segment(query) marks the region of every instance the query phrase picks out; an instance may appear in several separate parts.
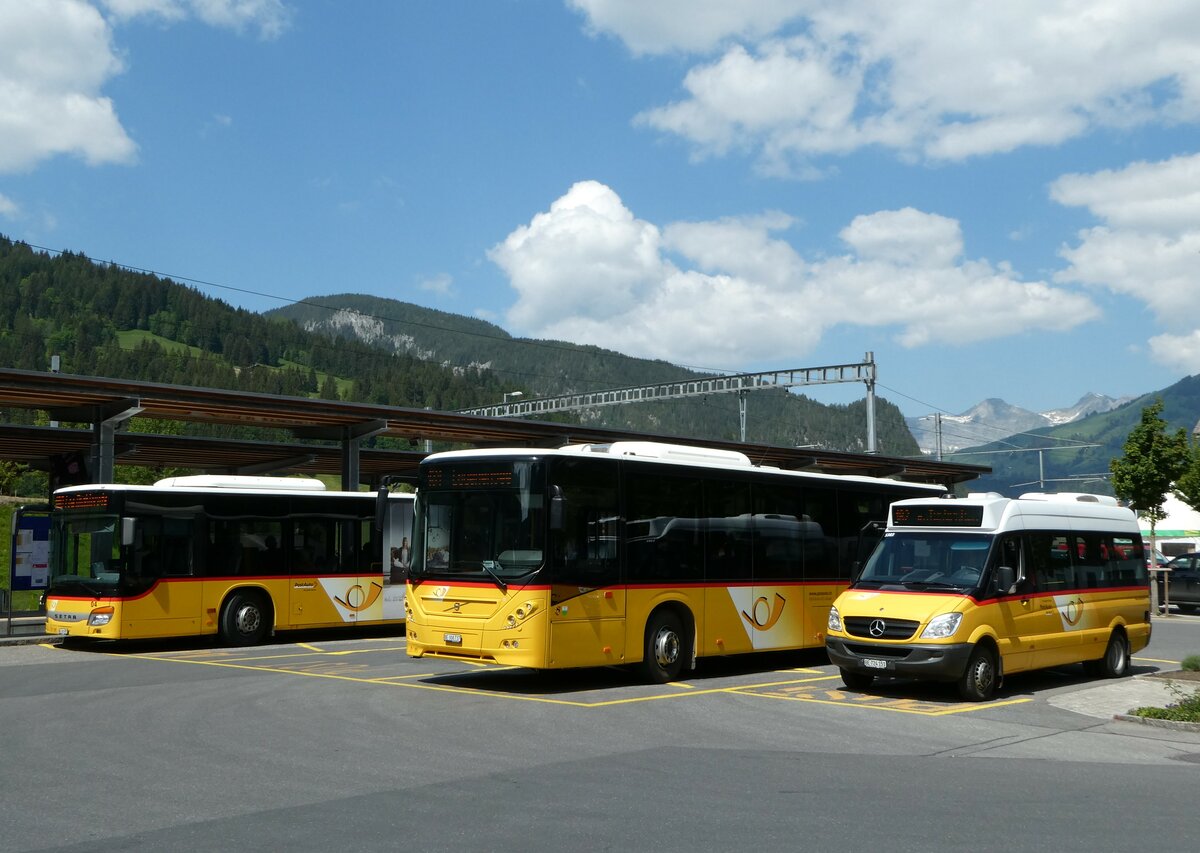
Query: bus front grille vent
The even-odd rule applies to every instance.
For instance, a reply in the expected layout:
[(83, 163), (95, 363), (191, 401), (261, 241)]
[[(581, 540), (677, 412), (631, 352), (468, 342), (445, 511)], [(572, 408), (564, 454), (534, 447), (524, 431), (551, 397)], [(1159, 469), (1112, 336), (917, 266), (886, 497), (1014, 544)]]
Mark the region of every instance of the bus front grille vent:
[(888, 619), (877, 617), (847, 617), (844, 621), (848, 633), (852, 636), (875, 639), (903, 640), (912, 637), (920, 623), (914, 620)]

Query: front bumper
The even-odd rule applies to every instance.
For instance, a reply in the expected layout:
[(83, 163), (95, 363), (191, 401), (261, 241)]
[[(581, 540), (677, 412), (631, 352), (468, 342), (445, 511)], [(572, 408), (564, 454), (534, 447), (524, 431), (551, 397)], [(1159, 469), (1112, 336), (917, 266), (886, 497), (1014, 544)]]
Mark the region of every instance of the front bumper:
[[(971, 644), (910, 644), (879, 643), (839, 637), (826, 637), (826, 650), (831, 662), (840, 668), (854, 672), (884, 677), (909, 677), (942, 681), (955, 681), (963, 675), (972, 649)], [(872, 666), (866, 664), (867, 660), (883, 664)]]

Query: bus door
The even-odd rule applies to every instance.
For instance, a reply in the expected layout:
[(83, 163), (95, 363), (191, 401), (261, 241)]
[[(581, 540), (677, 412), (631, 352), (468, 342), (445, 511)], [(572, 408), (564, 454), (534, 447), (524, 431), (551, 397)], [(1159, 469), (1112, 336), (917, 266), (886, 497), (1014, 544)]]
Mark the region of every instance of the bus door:
[[(360, 579), (360, 583), (380, 583), (382, 588), (380, 618), (387, 620), (401, 620), (406, 618), (405, 607), (406, 586), (412, 559), (411, 547), (413, 520), (413, 501), (408, 495), (401, 499), (392, 499), (387, 502), (382, 531), (375, 531), (366, 539), (365, 558), (370, 562), (368, 574)], [(375, 551), (375, 541), (380, 541), (379, 551)]]
[(1003, 537), (995, 550), (993, 567), (1003, 565), (1012, 568), (1018, 581), (1016, 594), (1007, 595), (1004, 590), (999, 590), (996, 606), (998, 617), (994, 627), (1003, 661), (1004, 671), (1019, 671), (1031, 668), (1041, 614), (1038, 600), (1032, 593), (1035, 587), (1033, 579), (1029, 575), (1029, 560), (1022, 535), (1015, 534)]
[(622, 525), (618, 497), (618, 466), (594, 460), (560, 460), (551, 477), (557, 488), (551, 491), (558, 508), (545, 507), (555, 517), (550, 536), (548, 563), (551, 580), (548, 648), (551, 660), (578, 666), (601, 665), (624, 662), (626, 655), (627, 588), (621, 583), (620, 533)]
[(168, 636), (200, 632), (203, 613), (202, 583), (195, 582), (195, 532), (197, 528), (194, 517), (154, 516), (139, 516), (133, 523), (132, 541), (127, 551), (126, 577), (131, 589), (145, 591), (140, 595), (133, 596), (122, 605), (122, 636), (135, 637)]

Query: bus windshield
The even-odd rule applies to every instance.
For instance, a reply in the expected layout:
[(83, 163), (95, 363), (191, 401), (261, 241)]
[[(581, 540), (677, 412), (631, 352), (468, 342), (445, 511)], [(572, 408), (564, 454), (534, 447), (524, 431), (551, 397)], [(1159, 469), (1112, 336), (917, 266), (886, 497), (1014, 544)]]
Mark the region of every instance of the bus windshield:
[(61, 515), (54, 520), (53, 546), (51, 550), (51, 587), (61, 594), (70, 594), (73, 590), (92, 595), (114, 595), (122, 580), (123, 566), (119, 520), (118, 516), (102, 515), (73, 516)]
[(876, 548), (854, 586), (869, 589), (967, 592), (980, 588), (993, 537), (989, 535), (954, 532), (934, 533), (903, 532), (887, 534)]
[[(409, 574), (419, 577), (468, 577), (475, 575), (503, 586), (513, 580), (530, 574), (542, 566), (547, 523), (543, 491), (538, 476), (541, 466), (536, 463), (519, 461), (498, 467), (492, 462), (484, 470), (470, 463), (442, 466), (427, 473), (418, 492), (417, 526), (414, 532), (414, 566)], [(458, 488), (440, 490), (437, 486), (443, 481)]]

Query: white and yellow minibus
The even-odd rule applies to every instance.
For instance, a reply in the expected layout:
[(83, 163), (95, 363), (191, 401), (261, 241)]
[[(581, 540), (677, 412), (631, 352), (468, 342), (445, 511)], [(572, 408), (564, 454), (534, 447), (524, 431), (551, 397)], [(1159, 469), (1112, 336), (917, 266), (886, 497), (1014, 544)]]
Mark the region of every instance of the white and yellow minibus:
[(826, 649), (848, 689), (867, 689), (877, 677), (956, 681), (963, 698), (977, 702), (991, 698), (1005, 675), (1080, 662), (1096, 676), (1119, 677), (1129, 673), (1131, 654), (1147, 646), (1151, 635), (1149, 587), (1139, 524), (1133, 512), (1110, 497), (1085, 494), (1027, 494), (1012, 499), (991, 493), (958, 498), (903, 500), (891, 505), (886, 533), (851, 586), (838, 596), (829, 614)]

